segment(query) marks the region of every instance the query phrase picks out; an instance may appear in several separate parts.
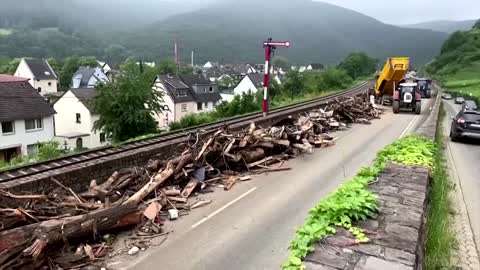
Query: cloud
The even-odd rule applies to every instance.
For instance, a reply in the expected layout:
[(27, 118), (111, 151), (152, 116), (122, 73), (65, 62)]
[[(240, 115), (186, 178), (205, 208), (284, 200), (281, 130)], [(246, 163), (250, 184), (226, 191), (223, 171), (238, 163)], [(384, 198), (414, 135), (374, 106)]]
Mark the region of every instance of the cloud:
[(367, 0), (363, 1), (357, 0), (320, 0), (322, 1), (351, 9), (375, 18), (383, 22), (397, 25), (421, 22), (433, 20), (457, 20), (476, 19), (480, 18), (480, 0), (403, 0), (398, 2), (381, 0)]

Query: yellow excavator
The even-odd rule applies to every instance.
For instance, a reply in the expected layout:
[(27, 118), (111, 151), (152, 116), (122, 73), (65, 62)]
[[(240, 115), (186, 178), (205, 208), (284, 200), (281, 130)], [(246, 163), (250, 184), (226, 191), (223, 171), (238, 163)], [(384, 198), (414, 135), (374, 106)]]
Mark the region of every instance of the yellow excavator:
[(419, 114), (421, 109), (421, 97), (417, 90), (416, 83), (405, 83), (405, 76), (409, 69), (409, 65), (410, 61), (409, 57), (392, 57), (387, 59), (381, 72), (377, 76), (374, 92), (377, 102), (383, 105), (391, 104), (393, 108), (394, 113), (397, 113), (401, 110), (405, 110), (412, 111)]

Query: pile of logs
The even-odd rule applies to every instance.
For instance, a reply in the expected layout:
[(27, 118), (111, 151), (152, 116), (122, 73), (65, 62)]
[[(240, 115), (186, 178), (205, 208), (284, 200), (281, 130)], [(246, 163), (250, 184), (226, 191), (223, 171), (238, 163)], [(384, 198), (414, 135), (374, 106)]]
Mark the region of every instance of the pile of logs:
[(178, 147), (179, 151), (177, 157), (167, 160), (150, 160), (145, 167), (125, 168), (114, 173), (102, 184), (93, 179), (83, 192), (76, 192), (55, 179), (51, 179), (54, 188), (43, 194), (13, 194), (7, 191), (0, 191), (0, 269), (33, 269), (41, 267), (56, 269), (77, 269), (95, 262), (109, 252), (109, 244), (104, 235), (123, 229), (136, 227), (135, 238), (145, 239), (162, 233), (161, 224), (167, 219), (175, 219), (192, 209), (207, 205), (210, 201), (200, 199), (195, 195), (212, 191), (215, 186), (229, 191), (237, 182), (251, 180), (249, 175), (288, 170), (283, 161), (303, 153), (312, 153), (315, 148), (334, 145), (336, 138), (327, 133), (346, 128), (353, 123), (368, 124), (370, 120), (379, 117), (380, 111), (372, 107), (365, 96), (336, 99), (321, 109), (308, 112), (296, 118), (288, 118), (271, 127), (263, 128), (251, 123), (246, 130), (232, 132), (226, 127), (209, 134), (192, 133), (187, 143)]

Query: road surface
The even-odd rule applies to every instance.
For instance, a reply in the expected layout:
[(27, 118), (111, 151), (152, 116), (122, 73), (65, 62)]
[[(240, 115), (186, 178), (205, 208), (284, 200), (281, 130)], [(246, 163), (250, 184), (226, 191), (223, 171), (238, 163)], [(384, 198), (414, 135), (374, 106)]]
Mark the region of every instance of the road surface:
[(288, 256), (288, 243), (293, 239), (296, 226), (303, 224), (309, 210), (320, 200), (357, 172), (363, 166), (369, 166), (379, 150), (396, 139), (412, 132), (426, 119), (433, 99), (424, 104), (422, 116), (408, 113), (395, 115), (388, 109), (381, 119), (375, 120), (372, 125), (356, 125), (350, 130), (337, 133), (339, 139), (334, 147), (317, 149), (313, 155), (306, 155), (289, 161), (290, 171), (254, 177), (251, 181), (241, 183), (229, 191), (219, 190), (209, 196), (215, 201), (203, 208), (195, 209), (190, 214), (166, 226), (175, 230), (161, 246), (151, 248), (135, 257), (123, 257), (112, 262), (109, 266), (116, 269), (129, 269), (222, 270), (245, 270), (278, 269)]
[[(447, 155), (450, 167), (450, 174), (459, 180), (460, 189), (461, 189), (467, 210), (476, 245), (478, 251), (480, 247), (480, 142), (476, 142), (471, 140), (464, 140), (460, 142), (451, 142), (449, 138), (447, 138)], [(444, 103), (447, 114), (444, 125), (445, 127), (445, 135), (448, 136), (450, 132), (451, 117), (456, 115), (462, 106), (454, 104), (451, 100)]]

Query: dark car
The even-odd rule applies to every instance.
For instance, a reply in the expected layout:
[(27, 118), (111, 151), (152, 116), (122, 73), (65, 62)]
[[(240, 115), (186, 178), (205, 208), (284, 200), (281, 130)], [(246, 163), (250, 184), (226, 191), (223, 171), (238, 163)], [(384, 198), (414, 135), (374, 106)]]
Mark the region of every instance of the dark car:
[(455, 100), (455, 104), (463, 104), (465, 100), (463, 97), (456, 97)]
[(465, 100), (462, 107), (462, 110), (477, 110), (477, 105), (475, 101), (471, 100)]
[(461, 138), (466, 138), (466, 137), (480, 140), (480, 112), (476, 111), (468, 110), (461, 110), (455, 118), (453, 118), (451, 128), (450, 137), (452, 141), (457, 141)]

